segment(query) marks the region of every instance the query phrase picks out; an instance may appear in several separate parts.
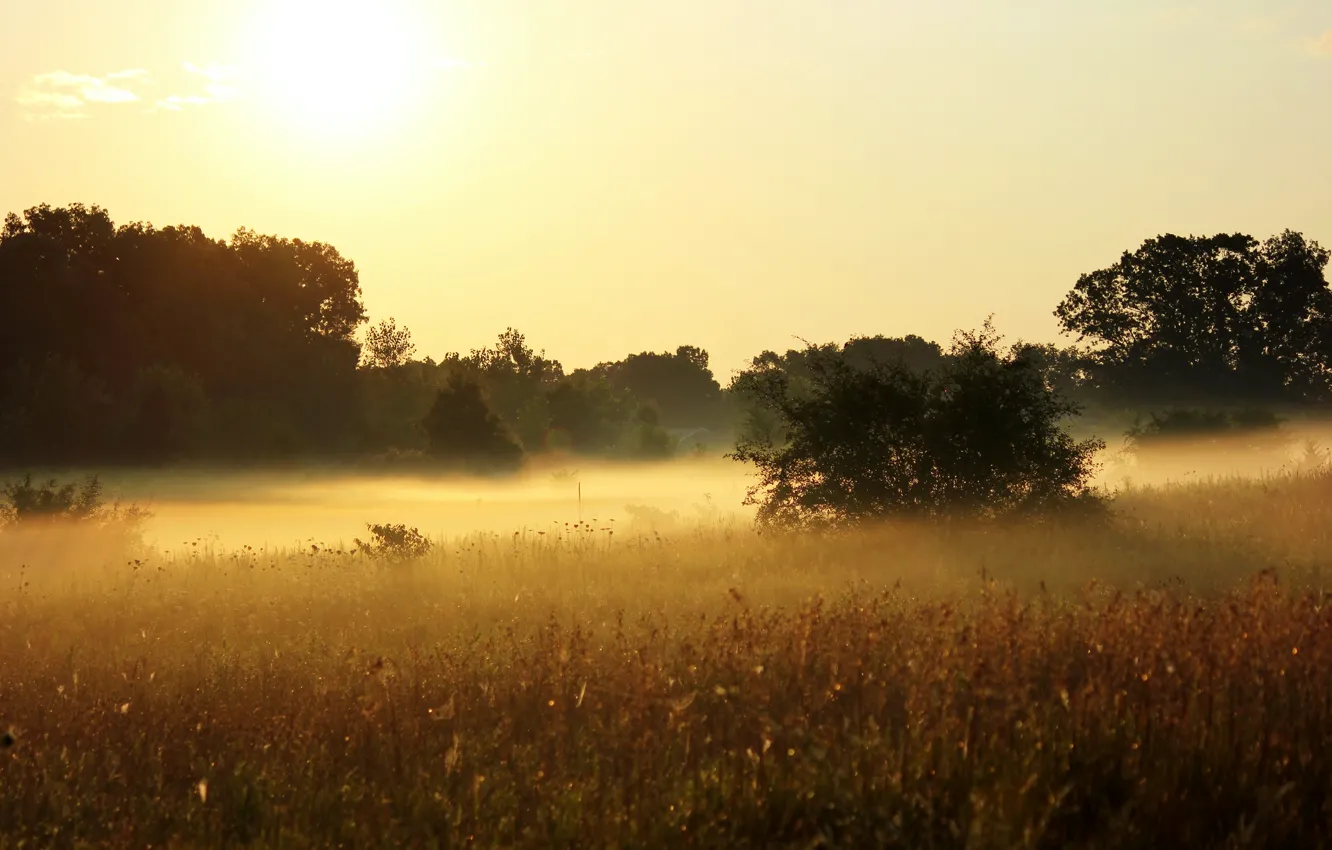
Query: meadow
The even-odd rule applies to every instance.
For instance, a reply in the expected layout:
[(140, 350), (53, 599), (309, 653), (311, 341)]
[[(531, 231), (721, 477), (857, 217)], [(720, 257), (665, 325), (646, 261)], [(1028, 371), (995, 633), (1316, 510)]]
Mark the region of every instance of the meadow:
[(698, 477), (681, 479), (655, 512), (587, 501), (578, 520), (562, 478), (554, 502), (522, 505), (515, 495), (474, 533), (443, 533), (424, 557), (402, 560), (357, 550), (349, 538), (260, 545), (222, 537), (179, 540), (186, 519), (224, 508), (203, 498), (162, 500), (155, 545), (141, 548), (90, 529), (44, 528), (0, 535), (0, 847), (663, 846), (1139, 847), (1144, 846), (1298, 847), (1332, 843), (1332, 633), (1325, 566), (1332, 558), (1332, 472), (1121, 488), (1109, 524), (900, 525), (823, 535), (766, 534), (698, 496)]

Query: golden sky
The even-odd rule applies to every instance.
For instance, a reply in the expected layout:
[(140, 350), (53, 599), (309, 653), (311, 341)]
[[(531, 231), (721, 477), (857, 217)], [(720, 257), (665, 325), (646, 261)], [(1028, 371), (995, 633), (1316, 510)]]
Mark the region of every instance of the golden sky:
[(1261, 238), (1287, 227), (1332, 244), (1332, 5), (1325, 0), (612, 0), (269, 0), (45, 0), (0, 5), (0, 214), (45, 202), (102, 204), (119, 222), (192, 223), (221, 238), (241, 227), (332, 243), (358, 263), (370, 316), (408, 325), (425, 355), (480, 346), (511, 324), (570, 367), (691, 342), (709, 349), (722, 379), (759, 350), (866, 334), (918, 334), (946, 341), (954, 328), (978, 326), (990, 312), (1009, 337), (1055, 339), (1054, 306), (1075, 280), (1157, 233), (1248, 232)]

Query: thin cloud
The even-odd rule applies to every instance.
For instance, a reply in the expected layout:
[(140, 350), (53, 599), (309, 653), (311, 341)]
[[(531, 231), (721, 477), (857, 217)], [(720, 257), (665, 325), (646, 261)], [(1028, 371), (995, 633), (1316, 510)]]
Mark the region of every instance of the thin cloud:
[(156, 106), (169, 111), (181, 111), (188, 107), (205, 105), (211, 102), (208, 98), (200, 95), (171, 95), (157, 101)]
[(25, 89), (18, 94), (16, 101), (21, 108), (24, 116), (30, 120), (47, 119), (76, 119), (86, 117), (83, 100), (76, 96), (59, 92)]
[(238, 75), (237, 69), (231, 66), (216, 64), (199, 65), (186, 61), (182, 66), (190, 77), (198, 79), (201, 90), (183, 94), (172, 94), (158, 100), (155, 105), (157, 109), (175, 112), (179, 112), (189, 108), (232, 100), (239, 95), (239, 89), (232, 83)]
[(141, 100), (133, 87), (149, 82), (147, 71), (142, 69), (128, 69), (110, 73), (100, 77), (86, 74), (76, 74), (61, 70), (34, 75), (15, 98), (25, 117), (30, 120), (83, 118), (88, 114), (86, 109), (90, 104), (105, 105), (124, 104)]
[(239, 90), (232, 84), (238, 76), (238, 70), (232, 66), (213, 64), (200, 66), (187, 62), (183, 66), (188, 73), (201, 78), (205, 81), (203, 87), (205, 95), (214, 101), (223, 101), (231, 99), (237, 96)]
[(1332, 57), (1332, 29), (1329, 29), (1320, 36), (1314, 39), (1310, 40), (1309, 47), (1310, 52), (1315, 55)]
[(145, 80), (148, 72), (139, 69), (110, 73), (104, 77), (74, 74), (63, 71), (40, 74), (33, 78), (34, 88), (73, 94), (90, 103), (127, 103), (139, 100), (139, 96), (126, 86), (134, 81)]

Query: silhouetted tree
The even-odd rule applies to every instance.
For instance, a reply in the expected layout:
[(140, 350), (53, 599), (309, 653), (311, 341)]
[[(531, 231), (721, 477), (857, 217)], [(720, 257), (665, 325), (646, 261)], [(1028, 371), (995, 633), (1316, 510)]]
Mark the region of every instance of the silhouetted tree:
[(835, 343), (807, 344), (805, 348), (788, 350), (783, 354), (768, 350), (753, 358), (749, 367), (734, 376), (727, 390), (733, 408), (737, 435), (746, 440), (773, 439), (777, 423), (774, 412), (761, 401), (762, 391), (755, 383), (769, 380), (774, 373), (781, 373), (789, 383), (790, 391), (796, 394), (808, 392), (817, 379), (816, 365), (835, 360), (843, 362), (848, 368), (866, 370), (881, 366), (900, 367), (913, 374), (920, 375), (941, 369), (948, 361), (948, 355), (938, 344), (914, 335), (899, 338), (885, 337), (853, 337), (841, 346)]
[(1051, 390), (1023, 345), (1001, 354), (989, 323), (981, 333), (958, 335), (946, 364), (936, 372), (915, 372), (899, 362), (851, 366), (843, 352), (811, 346), (808, 352), (809, 380), (800, 386), (783, 370), (771, 364), (757, 366), (742, 381), (756, 400), (776, 415), (777, 429), (743, 437), (731, 457), (756, 465), (760, 480), (750, 491), (750, 501), (758, 505), (760, 522), (780, 525), (843, 524), (890, 516), (998, 516), (1095, 503), (1088, 486), (1099, 441), (1076, 442), (1063, 431), (1060, 423), (1078, 409)]
[(500, 334), (494, 347), (475, 349), (467, 356), (452, 354), (446, 356), (441, 365), (448, 371), (471, 375), (480, 383), (495, 411), (526, 446), (540, 446), (551, 423), (546, 406), (546, 391), (557, 383), (564, 375), (562, 364), (529, 347), (523, 334), (510, 327)]
[(428, 447), (420, 425), (433, 404), (439, 387), (446, 382), (449, 374), (428, 359), (412, 360), (391, 369), (373, 368), (360, 370), (358, 392), (362, 437), (362, 449), (375, 453), (387, 451), (423, 451)]
[(875, 363), (900, 365), (912, 372), (919, 373), (940, 369), (945, 363), (945, 353), (939, 344), (914, 335), (898, 338), (880, 336), (868, 337), (855, 337), (844, 344), (842, 350), (849, 365), (857, 367), (867, 367)]
[[(7, 321), (0, 352), (0, 461), (80, 463), (96, 460), (137, 460), (194, 452), (226, 455), (340, 451), (355, 445), (356, 364), (360, 353), (352, 334), (364, 318), (356, 267), (329, 245), (238, 231), (229, 243), (208, 238), (196, 227), (155, 228), (140, 222), (116, 227), (105, 210), (76, 204), (62, 208), (42, 206), (6, 216), (0, 235), (0, 313)], [(198, 411), (207, 408), (207, 427), (195, 428)]]
[(547, 392), (546, 399), (551, 431), (550, 447), (567, 448), (577, 453), (604, 454), (613, 452), (620, 443), (633, 408), (632, 401), (619, 392), (603, 377), (584, 370), (580, 370), (563, 379)]
[(640, 405), (634, 415), (635, 426), (632, 438), (631, 455), (641, 458), (652, 460), (668, 458), (673, 452), (673, 441), (670, 435), (661, 425), (659, 412), (655, 404), (647, 403)]
[(408, 362), (416, 350), (408, 327), (398, 328), (394, 319), (390, 318), (367, 330), (365, 343), (362, 347), (362, 360), (365, 365), (374, 368), (388, 369), (402, 366)]
[(139, 462), (160, 462), (180, 459), (198, 451), (204, 438), (208, 400), (197, 379), (177, 366), (160, 364), (141, 370), (128, 395), (125, 413), (127, 419), (120, 442), (126, 457)]
[(4, 388), (0, 410), (0, 459), (30, 464), (79, 465), (102, 459), (110, 450), (114, 399), (104, 382), (88, 374), (75, 363), (58, 355), (48, 354), (34, 363), (21, 357), (3, 374)]
[(1243, 234), (1191, 237), (1167, 235), (1150, 240), (1109, 268), (1083, 275), (1055, 312), (1064, 331), (1094, 345), (1093, 378), (1097, 386), (1119, 398), (1177, 403), (1194, 399), (1237, 402), (1327, 398), (1332, 382), (1332, 294), (1324, 275), (1329, 252), (1295, 232), (1288, 231), (1263, 243)]
[(725, 414), (720, 388), (709, 367), (709, 355), (705, 350), (689, 345), (681, 345), (672, 353), (643, 353), (630, 355), (621, 361), (599, 364), (594, 371), (604, 376), (614, 386), (642, 403), (650, 403), (660, 412), (659, 425), (667, 428), (706, 427), (717, 423)]
[(328, 337), (350, 340), (356, 329), (366, 318), (360, 298), (359, 277), (353, 262), (342, 257), (336, 249), (324, 243), (280, 238), (242, 229), (233, 236), (229, 247), (241, 262), (242, 279), (264, 293), (264, 302), (287, 317), (291, 324)]
[(1042, 376), (1047, 386), (1061, 396), (1083, 405), (1091, 403), (1095, 398), (1088, 384), (1089, 371), (1093, 364), (1083, 352), (1074, 347), (1061, 347), (1051, 344), (1022, 343), (1022, 349), (1025, 356)]
[(523, 450), (491, 409), (478, 382), (466, 376), (455, 375), (437, 393), (434, 403), (422, 424), (432, 456), (448, 465), (478, 470), (502, 470), (515, 468), (522, 462)]

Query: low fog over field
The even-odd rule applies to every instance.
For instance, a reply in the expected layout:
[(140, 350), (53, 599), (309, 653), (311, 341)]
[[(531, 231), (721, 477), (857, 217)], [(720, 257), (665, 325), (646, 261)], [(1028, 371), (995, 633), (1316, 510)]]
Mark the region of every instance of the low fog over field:
[(168, 550), (201, 538), (230, 549), (245, 545), (298, 548), (312, 541), (322, 545), (350, 544), (353, 538), (366, 536), (366, 523), (405, 523), (428, 535), (449, 537), (480, 531), (540, 531), (584, 520), (626, 531), (631, 529), (665, 531), (695, 523), (752, 517), (752, 510), (742, 505), (750, 476), (736, 463), (719, 460), (633, 465), (615, 465), (577, 462), (564, 466), (549, 466), (502, 478), (360, 474), (320, 470), (270, 473), (178, 472), (108, 475), (109, 488), (153, 512), (144, 532), (147, 539)]
[[(201, 540), (230, 550), (244, 545), (278, 547), (350, 544), (353, 538), (365, 538), (366, 523), (403, 523), (433, 537), (450, 537), (475, 532), (537, 531), (582, 520), (625, 530), (666, 532), (699, 524), (752, 520), (754, 509), (743, 504), (747, 488), (754, 482), (752, 471), (730, 460), (716, 458), (622, 465), (575, 458), (566, 463), (544, 463), (512, 476), (476, 477), (450, 475), (367, 473), (334, 469), (253, 471), (189, 470), (113, 472), (103, 476), (109, 493), (148, 509), (152, 514), (144, 529), (146, 541), (168, 551)], [(1237, 476), (1256, 477), (1286, 473), (1327, 462), (1332, 430), (1322, 423), (1305, 422), (1282, 425), (1280, 441), (1255, 448), (1246, 439), (1180, 440), (1162, 445), (1148, 457), (1137, 456), (1116, 440), (1098, 455), (1101, 466), (1094, 482), (1107, 488), (1198, 482)]]

